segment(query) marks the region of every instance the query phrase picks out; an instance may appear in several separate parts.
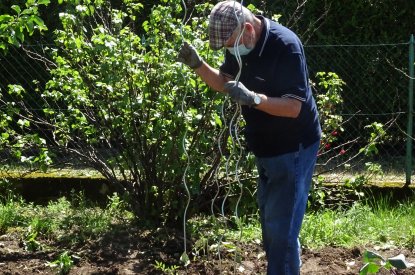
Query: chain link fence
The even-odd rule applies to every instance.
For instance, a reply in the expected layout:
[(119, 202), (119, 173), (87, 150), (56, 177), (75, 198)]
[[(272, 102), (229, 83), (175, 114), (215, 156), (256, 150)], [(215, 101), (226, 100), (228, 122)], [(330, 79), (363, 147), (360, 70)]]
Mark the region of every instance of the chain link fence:
[[(336, 145), (341, 150), (347, 149), (346, 154), (332, 162), (328, 167), (321, 167), (322, 160), (320, 163), (320, 169), (331, 171), (331, 181), (342, 182), (353, 174), (364, 171), (366, 162), (376, 163), (382, 166), (383, 175), (374, 180), (390, 185), (403, 185), (407, 180), (406, 172), (413, 173), (410, 171), (406, 171), (407, 163), (412, 167), (412, 159), (407, 157), (413, 155), (412, 149), (409, 153), (407, 148), (408, 136), (407, 132), (408, 120), (408, 89), (411, 78), (408, 71), (410, 53), (409, 48), (414, 46), (409, 43), (400, 43), (396, 44), (358, 45), (318, 45), (305, 47), (310, 73), (310, 79), (314, 77), (317, 72), (335, 72), (345, 82), (342, 93), (343, 103), (340, 115), (343, 119), (343, 131), (339, 132), (339, 138)], [(373, 143), (378, 153), (371, 156), (360, 155), (354, 156), (371, 138), (370, 133), (373, 123), (379, 123), (385, 132)], [(345, 169), (345, 163), (352, 165), (350, 169)]]
[[(345, 178), (364, 171), (366, 162), (371, 162), (380, 164), (384, 173), (378, 180), (387, 184), (404, 185), (412, 174), (412, 158), (413, 154), (412, 145), (408, 143), (408, 133), (410, 116), (408, 114), (410, 99), (409, 92), (414, 75), (410, 76), (409, 63), (411, 43), (399, 43), (395, 44), (357, 45), (313, 45), (305, 46), (305, 50), (309, 67), (310, 79), (314, 82), (317, 72), (334, 72), (345, 82), (342, 92), (343, 103), (340, 115), (343, 119), (342, 129), (340, 129), (336, 143), (331, 145), (333, 149), (343, 153), (329, 159), (320, 158), (317, 171), (327, 176), (326, 181), (333, 182), (344, 182)], [(8, 55), (0, 54), (0, 87), (3, 101), (11, 100), (17, 102), (20, 98), (14, 98), (6, 92), (9, 85), (18, 84), (29, 91), (43, 88), (49, 77), (48, 69), (52, 64), (44, 59), (43, 46), (26, 46), (22, 48), (10, 48)], [(375, 142), (377, 153), (369, 157), (359, 153), (361, 148), (371, 138), (369, 126), (378, 122), (382, 127), (384, 133), (380, 139)], [(31, 92), (29, 98), (24, 100), (29, 103), (32, 114), (41, 111), (41, 98), (39, 93)], [(6, 165), (10, 157), (7, 151), (2, 151), (0, 155), (2, 160), (0, 164)], [(49, 133), (45, 131), (42, 135), (47, 139)], [(0, 111), (3, 111), (4, 104), (0, 102)], [(33, 129), (39, 131), (43, 129)]]

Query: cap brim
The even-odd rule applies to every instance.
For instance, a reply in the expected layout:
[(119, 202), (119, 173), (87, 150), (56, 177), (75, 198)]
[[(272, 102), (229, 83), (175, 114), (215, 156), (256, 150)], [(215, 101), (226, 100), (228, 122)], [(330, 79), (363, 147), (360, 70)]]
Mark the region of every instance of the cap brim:
[(224, 45), (220, 45), (209, 43), (211, 49), (214, 50), (219, 50), (224, 47), (222, 46)]

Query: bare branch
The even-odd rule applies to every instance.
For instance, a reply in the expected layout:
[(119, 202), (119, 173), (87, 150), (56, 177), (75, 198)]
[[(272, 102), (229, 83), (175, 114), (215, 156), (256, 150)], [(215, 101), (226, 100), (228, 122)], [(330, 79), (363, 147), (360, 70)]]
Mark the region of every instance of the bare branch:
[(48, 70), (52, 69), (49, 66), (56, 68), (57, 66), (55, 63), (44, 56), (41, 55), (35, 52), (31, 51), (24, 46), (20, 47), (24, 50), (28, 57), (32, 58), (31, 59), (39, 61), (43, 63)]
[[(409, 79), (410, 79), (414, 80), (415, 78), (415, 77), (412, 77), (406, 73), (406, 72), (401, 69), (397, 68), (389, 59), (386, 59), (387, 63), (394, 69), (401, 73), (406, 77)], [(412, 65), (415, 66), (415, 64)]]

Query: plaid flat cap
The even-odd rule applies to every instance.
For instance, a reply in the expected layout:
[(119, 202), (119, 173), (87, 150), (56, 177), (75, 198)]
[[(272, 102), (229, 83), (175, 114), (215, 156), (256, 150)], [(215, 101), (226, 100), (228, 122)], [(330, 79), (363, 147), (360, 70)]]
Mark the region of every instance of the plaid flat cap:
[(242, 23), (242, 7), (240, 3), (236, 1), (230, 0), (228, 1), (222, 1), (215, 5), (210, 14), (209, 21), (209, 41), (210, 47), (214, 50), (218, 50), (222, 48), (227, 40), (229, 39), (234, 31), (238, 25), (238, 17), (240, 21), (239, 24)]

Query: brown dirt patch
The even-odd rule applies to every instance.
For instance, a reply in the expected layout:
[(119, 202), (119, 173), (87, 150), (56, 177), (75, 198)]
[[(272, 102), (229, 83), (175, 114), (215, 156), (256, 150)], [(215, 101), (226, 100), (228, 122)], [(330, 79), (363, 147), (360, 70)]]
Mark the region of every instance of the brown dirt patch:
[[(255, 243), (237, 246), (241, 251), (241, 259), (237, 264), (233, 253), (222, 252), (220, 260), (212, 251), (195, 259), (188, 253), (191, 258), (191, 263), (185, 268), (179, 259), (182, 252), (183, 244), (179, 234), (152, 232), (147, 230), (131, 229), (115, 232), (96, 240), (91, 240), (81, 246), (68, 248), (57, 244), (46, 244), (43, 251), (35, 252), (29, 252), (25, 251), (21, 241), (16, 234), (9, 234), (0, 236), (0, 268), (1, 274), (56, 274), (56, 270), (46, 265), (46, 263), (55, 260), (62, 251), (68, 251), (79, 258), (75, 262), (69, 274), (169, 274), (155, 268), (156, 261), (164, 263), (167, 268), (177, 265), (176, 274), (265, 274), (266, 264), (260, 245)], [(357, 274), (362, 265), (362, 254), (365, 248), (356, 248), (350, 249), (330, 247), (317, 250), (304, 249), (302, 256), (303, 265), (301, 274), (317, 275), (322, 274), (332, 274), (347, 275)], [(410, 262), (415, 263), (415, 256), (413, 251), (391, 248), (378, 252), (385, 257), (395, 256), (402, 252)], [(396, 274), (415, 274), (415, 268), (399, 272)], [(378, 274), (390, 274), (386, 270)]]

